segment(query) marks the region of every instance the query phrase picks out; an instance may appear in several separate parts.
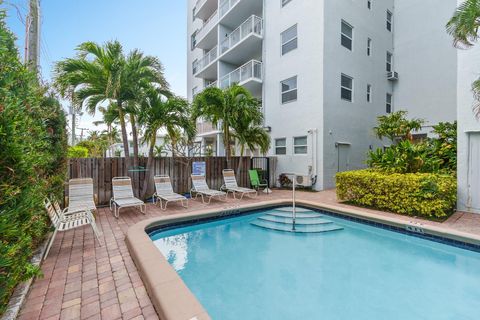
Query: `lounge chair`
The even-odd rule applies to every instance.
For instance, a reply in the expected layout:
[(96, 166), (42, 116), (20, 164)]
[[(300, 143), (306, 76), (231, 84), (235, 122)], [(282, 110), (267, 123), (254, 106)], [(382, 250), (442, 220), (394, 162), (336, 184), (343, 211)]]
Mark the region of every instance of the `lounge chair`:
[[(184, 196), (174, 192), (169, 175), (156, 175), (154, 178), (154, 182), (156, 191), (153, 196), (155, 203), (159, 203), (162, 210), (166, 210), (167, 206), (169, 202), (176, 202), (180, 201), (183, 207), (188, 208), (188, 199)], [(163, 208), (163, 201), (165, 202), (165, 206)]]
[(139, 207), (141, 212), (144, 214), (146, 213), (146, 206), (144, 202), (134, 196), (130, 177), (114, 177), (112, 180), (112, 186), (113, 196), (110, 201), (110, 211), (113, 208), (114, 215), (117, 219), (119, 216), (119, 212), (121, 208), (130, 207)]
[(268, 181), (265, 179), (260, 180), (257, 170), (249, 170), (249, 173), (250, 183), (253, 189), (256, 189), (258, 192), (260, 188), (264, 188), (264, 189), (268, 188)]
[(44, 205), (46, 209), (53, 226), (55, 229), (53, 234), (49, 241), (44, 257), (45, 260), (49, 252), (56, 236), (57, 232), (65, 231), (84, 226), (85, 225), (90, 225), (94, 232), (96, 238), (99, 244), (101, 245), (99, 237), (100, 234), (96, 226), (94, 216), (90, 210), (86, 210), (68, 211), (68, 208), (58, 211), (60, 208), (58, 204), (53, 205), (49, 199), (44, 199)]
[(83, 209), (96, 210), (94, 190), (92, 178), (78, 178), (74, 179), (70, 179), (69, 184), (68, 207), (70, 211), (73, 211)]
[[(205, 176), (199, 175), (191, 174), (192, 184), (192, 188), (189, 193), (193, 199), (193, 194), (195, 194), (195, 199), (200, 195), (203, 203), (210, 204), (212, 197), (216, 197), (220, 200), (226, 200), (228, 194), (222, 191), (210, 189), (206, 182)], [(205, 196), (208, 200), (208, 202), (205, 201)]]
[(244, 195), (246, 195), (252, 198), (257, 196), (258, 194), (257, 190), (248, 188), (240, 187), (238, 186), (235, 175), (234, 171), (231, 169), (225, 169), (221, 172), (223, 173), (224, 184), (221, 189), (226, 191), (228, 193), (232, 193), (234, 199), (237, 199), (236, 194), (238, 193), (242, 195), (238, 199), (240, 200), (242, 199)]

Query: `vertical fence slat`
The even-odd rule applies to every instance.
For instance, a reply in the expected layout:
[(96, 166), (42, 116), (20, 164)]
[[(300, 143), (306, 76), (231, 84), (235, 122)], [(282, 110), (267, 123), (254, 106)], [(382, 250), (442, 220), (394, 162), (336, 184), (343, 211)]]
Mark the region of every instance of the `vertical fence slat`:
[[(98, 205), (108, 205), (110, 199), (112, 195), (111, 186), (111, 181), (113, 177), (122, 176), (130, 176), (140, 195), (142, 191), (144, 180), (148, 176), (147, 172), (129, 172), (124, 158), (86, 158), (82, 159), (70, 159), (68, 165), (68, 179), (90, 177), (94, 179), (94, 189), (98, 199)], [(223, 183), (222, 170), (226, 168), (226, 157), (199, 157), (191, 158), (189, 162), (184, 159), (175, 159), (171, 157), (154, 158), (152, 167), (145, 169), (153, 171), (153, 174), (168, 174), (172, 179), (175, 192), (184, 193), (189, 191), (191, 187), (190, 175), (192, 171), (192, 162), (202, 161), (206, 162), (206, 180), (209, 186), (213, 189), (219, 189)], [(248, 171), (252, 166), (249, 156), (242, 159), (241, 170), (238, 181), (239, 185), (249, 187)], [(268, 158), (270, 170), (270, 184), (274, 184), (276, 158)], [(231, 162), (231, 166), (236, 172), (239, 168), (240, 157), (232, 157)], [(145, 167), (147, 163), (147, 158), (139, 158), (139, 165)], [(65, 185), (65, 195), (68, 196), (68, 184)]]

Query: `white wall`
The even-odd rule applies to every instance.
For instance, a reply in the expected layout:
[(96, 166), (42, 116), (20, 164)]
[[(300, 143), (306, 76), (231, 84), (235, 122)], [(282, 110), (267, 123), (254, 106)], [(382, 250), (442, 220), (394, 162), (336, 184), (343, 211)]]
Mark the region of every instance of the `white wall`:
[(407, 110), (410, 116), (427, 120), (426, 126), (434, 125), (440, 122), (451, 122), (456, 119), (457, 59), (457, 50), (453, 47), (451, 38), (445, 30), (445, 25), (452, 15), (456, 7), (456, 0), (441, 0), (441, 6), (438, 0), (396, 0), (394, 16), (394, 68), (399, 74), (399, 80), (394, 87), (394, 100), (395, 110)]
[[(271, 126), (272, 150), (274, 155), (273, 142), (275, 138), (287, 138), (287, 155), (278, 156), (277, 173), (292, 172), (308, 174), (308, 166), (312, 164), (312, 150), (311, 139), (309, 139), (309, 155), (293, 155), (293, 136), (306, 136), (309, 129), (318, 128), (320, 135), (323, 130), (323, 74), (322, 70), (323, 60), (323, 1), (305, 1), (293, 0), (282, 8), (279, 1), (265, 0), (264, 5), (265, 32), (264, 43), (264, 69), (265, 73), (264, 88), (264, 104), (266, 119), (266, 126)], [(282, 56), (281, 47), (280, 33), (297, 23), (298, 41), (298, 48)], [(280, 90), (280, 82), (293, 76), (297, 76), (297, 101), (284, 104), (281, 103)], [(322, 168), (322, 141), (320, 137), (316, 147), (318, 156), (317, 167)], [(317, 188), (323, 185), (321, 170), (319, 170)]]
[(196, 86), (199, 90), (203, 90), (203, 80), (192, 75), (192, 63), (195, 59), (199, 59), (204, 55), (203, 50), (196, 48), (193, 50), (191, 50), (191, 36), (196, 29), (200, 29), (202, 25), (202, 21), (200, 19), (196, 19), (193, 22), (193, 9), (195, 5), (197, 0), (188, 0), (187, 11), (187, 53), (187, 97), (189, 101), (193, 101), (192, 90)]
[[(367, 2), (362, 0), (342, 1), (326, 1), (325, 16), (324, 91), (324, 152), (324, 188), (334, 187), (334, 178), (339, 166), (339, 149), (335, 143), (349, 143), (349, 147), (342, 147), (342, 152), (348, 152), (348, 167), (343, 169), (350, 170), (364, 168), (367, 152), (383, 145), (375, 137), (372, 129), (375, 125), (377, 116), (386, 114), (386, 93), (391, 91), (392, 84), (386, 79), (386, 52), (393, 50), (392, 33), (386, 29), (386, 9), (393, 11), (393, 0), (385, 1), (373, 1), (372, 10), (367, 9)], [(353, 102), (343, 101), (340, 95), (340, 82), (342, 73), (354, 78)], [(353, 26), (353, 51), (341, 46), (341, 23), (342, 19)], [(372, 84), (372, 101), (368, 103), (366, 97), (367, 84)], [(367, 56), (366, 50), (368, 37), (372, 39), (372, 48), (371, 55)]]
[[(479, 183), (479, 181), (469, 181), (469, 168), (468, 163), (470, 142), (469, 144), (469, 134), (478, 134), (480, 131), (480, 123), (475, 117), (472, 108), (475, 102), (471, 89), (472, 82), (478, 79), (480, 75), (480, 44), (468, 50), (458, 50), (458, 70), (457, 101), (458, 105), (457, 109), (458, 123), (458, 170), (457, 174), (458, 178), (458, 210), (480, 213), (479, 208), (472, 208), (470, 204), (480, 202), (480, 193), (470, 192), (475, 188), (469, 188), (469, 184), (472, 186)], [(478, 170), (480, 163), (471, 163)]]

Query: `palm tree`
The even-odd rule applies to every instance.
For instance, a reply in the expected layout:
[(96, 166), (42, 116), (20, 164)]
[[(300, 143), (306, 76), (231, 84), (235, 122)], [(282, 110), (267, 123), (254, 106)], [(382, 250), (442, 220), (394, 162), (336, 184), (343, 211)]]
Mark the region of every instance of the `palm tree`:
[(264, 154), (267, 153), (270, 146), (270, 137), (262, 126), (263, 122), (263, 115), (259, 108), (258, 101), (252, 101), (248, 104), (244, 105), (240, 112), (236, 122), (232, 126), (233, 130), (233, 135), (240, 147), (240, 158), (237, 170), (237, 175), (240, 176), (243, 163), (243, 158), (246, 147), (247, 147), (251, 150), (259, 149), (260, 152)]
[[(480, 16), (480, 0), (466, 0), (460, 5), (459, 5), (454, 14), (447, 24), (446, 27), (448, 33), (453, 36), (454, 46), (458, 48), (470, 48), (479, 40)], [(476, 118), (480, 118), (480, 78), (472, 84), (472, 90), (477, 102), (473, 107)]]
[(163, 128), (170, 132), (178, 130), (183, 130), (187, 135), (191, 137), (195, 136), (195, 126), (190, 117), (190, 108), (188, 102), (182, 98), (174, 96), (167, 97), (160, 91), (154, 88), (150, 88), (146, 93), (145, 99), (141, 106), (142, 111), (139, 117), (139, 122), (144, 128), (143, 142), (148, 143), (149, 147), (147, 165), (147, 173), (144, 182), (142, 198), (151, 192), (151, 181), (153, 178), (153, 170), (151, 170), (155, 153), (156, 142), (158, 131)]
[(242, 113), (251, 111), (253, 107), (257, 108), (258, 102), (247, 89), (241, 86), (235, 84), (230, 87), (223, 89), (212, 87), (206, 89), (197, 95), (193, 103), (193, 111), (192, 115), (194, 119), (202, 117), (211, 122), (215, 126), (220, 126), (223, 138), (223, 143), (225, 147), (227, 163), (227, 167), (230, 167), (232, 151), (231, 147), (232, 137), (232, 129), (242, 114)]
[[(163, 74), (163, 66), (157, 58), (143, 55), (140, 51), (134, 50), (125, 56), (121, 44), (117, 41), (111, 41), (102, 46), (93, 42), (85, 42), (77, 47), (78, 54), (76, 58), (69, 58), (56, 63), (54, 70), (54, 81), (61, 94), (65, 97), (69, 92), (73, 92), (73, 99), (79, 102), (90, 114), (94, 114), (97, 108), (103, 103), (107, 102), (112, 106), (116, 107), (120, 124), (127, 166), (131, 165), (126, 124), (127, 104), (139, 98), (147, 86), (155, 85), (166, 89), (168, 85)], [(134, 137), (134, 146), (138, 146), (136, 139), (135, 117), (131, 118)], [(134, 152), (135, 162), (138, 162), (138, 147)]]

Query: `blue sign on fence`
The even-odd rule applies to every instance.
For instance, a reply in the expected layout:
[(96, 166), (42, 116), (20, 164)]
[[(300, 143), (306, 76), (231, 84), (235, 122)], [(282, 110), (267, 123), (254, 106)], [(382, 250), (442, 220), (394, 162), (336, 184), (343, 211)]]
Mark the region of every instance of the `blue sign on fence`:
[(193, 162), (192, 165), (192, 173), (196, 175), (201, 175), (206, 176), (206, 162)]

